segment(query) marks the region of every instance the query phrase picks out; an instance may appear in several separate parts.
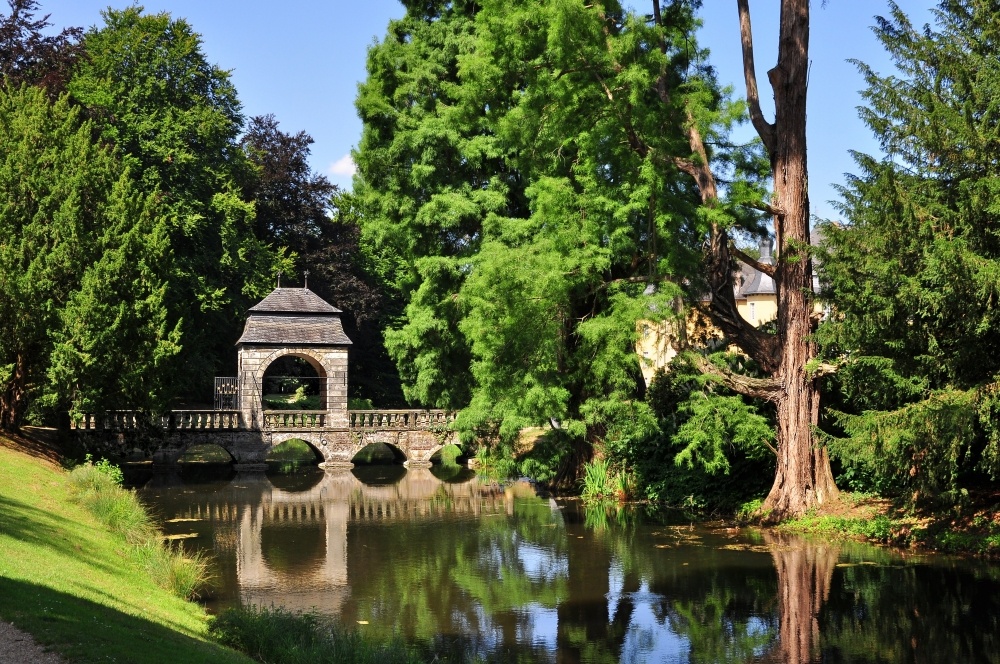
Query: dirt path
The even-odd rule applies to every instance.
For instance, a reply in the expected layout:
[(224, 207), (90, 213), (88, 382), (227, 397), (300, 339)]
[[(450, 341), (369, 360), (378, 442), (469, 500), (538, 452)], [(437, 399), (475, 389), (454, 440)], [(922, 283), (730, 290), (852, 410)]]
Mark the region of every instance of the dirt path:
[(66, 660), (54, 653), (45, 651), (40, 645), (36, 643), (31, 635), (0, 619), (0, 664), (66, 664)]

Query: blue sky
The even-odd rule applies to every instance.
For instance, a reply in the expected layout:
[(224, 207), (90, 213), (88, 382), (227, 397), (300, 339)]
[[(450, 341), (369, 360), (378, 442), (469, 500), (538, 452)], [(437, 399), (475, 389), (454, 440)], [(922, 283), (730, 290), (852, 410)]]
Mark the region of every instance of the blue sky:
[[(143, 3), (148, 12), (165, 11), (187, 19), (202, 36), (208, 59), (231, 72), (247, 116), (274, 113), (284, 132), (304, 130), (314, 138), (312, 166), (341, 186), (350, 187), (350, 151), (360, 140), (361, 125), (353, 106), (358, 84), (365, 76), (366, 49), (383, 35), (390, 19), (403, 16), (403, 6), (396, 0), (285, 0), (279, 3), (256, 0), (148, 0)], [(873, 15), (887, 13), (887, 0), (829, 0), (824, 7), (814, 0), (812, 11), (810, 92), (808, 108), (810, 191), (813, 213), (824, 218), (839, 218), (829, 200), (837, 198), (832, 185), (843, 181), (843, 174), (855, 170), (848, 149), (876, 153), (878, 147), (856, 116), (862, 80), (848, 58), (860, 59), (882, 72), (890, 72), (890, 63), (870, 31)], [(720, 80), (742, 91), (742, 70), (736, 0), (704, 0), (703, 15), (705, 26), (699, 40), (712, 51), (711, 61), (719, 71)], [(772, 118), (766, 72), (776, 61), (777, 0), (751, 1), (757, 69), (764, 113)], [(128, 0), (41, 0), (41, 13), (49, 13), (55, 27), (102, 25), (100, 11), (109, 5), (120, 9), (134, 3)], [(898, 0), (917, 25), (929, 21), (932, 0)], [(646, 2), (627, 2), (647, 13)]]

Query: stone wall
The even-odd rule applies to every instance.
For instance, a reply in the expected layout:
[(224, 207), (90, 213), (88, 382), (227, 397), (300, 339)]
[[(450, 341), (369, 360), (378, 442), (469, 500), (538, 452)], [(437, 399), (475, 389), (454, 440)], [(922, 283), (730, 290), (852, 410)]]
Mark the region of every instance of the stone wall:
[(239, 375), (241, 387), (241, 409), (246, 425), (257, 430), (262, 424), (262, 394), (263, 376), (268, 367), (276, 360), (286, 355), (304, 358), (316, 371), (319, 376), (326, 379), (325, 407), (327, 427), (346, 429), (349, 425), (347, 411), (348, 352), (346, 347), (336, 348), (290, 348), (285, 346), (242, 345), (239, 350)]

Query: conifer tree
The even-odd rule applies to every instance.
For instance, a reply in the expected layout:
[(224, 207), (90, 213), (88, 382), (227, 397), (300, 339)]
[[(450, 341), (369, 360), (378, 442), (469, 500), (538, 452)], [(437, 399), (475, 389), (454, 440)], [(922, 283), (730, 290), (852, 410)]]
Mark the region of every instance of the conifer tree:
[(879, 141), (884, 156), (854, 154), (859, 170), (842, 189), (846, 225), (828, 224), (824, 272), (839, 317), (823, 332), (831, 355), (849, 353), (838, 377), (845, 413), (838, 418), (849, 436), (830, 445), (863, 487), (925, 495), (960, 489), (963, 475), (978, 469), (996, 476), (1000, 469), (996, 399), (1000, 357), (1000, 232), (997, 194), (1000, 183), (1000, 118), (995, 101), (1000, 80), (1000, 21), (995, 3), (972, 0), (948, 0), (934, 10), (934, 26), (915, 27), (898, 4), (891, 3), (889, 16), (879, 19), (874, 32), (892, 58), (896, 71), (887, 75), (857, 62), (867, 84), (861, 116)]
[[(754, 166), (754, 151), (725, 150), (725, 133), (743, 110), (719, 89), (692, 34), (696, 22), (690, 2), (669, 2), (665, 20), (653, 24), (613, 3), (522, 2), (416, 3), (369, 54), (369, 75), (357, 102), (366, 130), (356, 158), (366, 237), (407, 304), (399, 326), (387, 333), (388, 345), (399, 366), (409, 398), (424, 405), (464, 406), (460, 425), (511, 440), (524, 427), (545, 424), (557, 430), (579, 460), (590, 455), (592, 445), (622, 445), (655, 429), (654, 417), (643, 400), (639, 361), (634, 352), (637, 320), (674, 318), (686, 279), (695, 287), (701, 242), (708, 228), (695, 185), (673, 157), (691, 154), (686, 129), (691, 113), (712, 144), (705, 157), (729, 177), (735, 160)], [(760, 230), (755, 216), (721, 198), (719, 215), (741, 227)], [(735, 196), (755, 191), (753, 180), (730, 179)]]

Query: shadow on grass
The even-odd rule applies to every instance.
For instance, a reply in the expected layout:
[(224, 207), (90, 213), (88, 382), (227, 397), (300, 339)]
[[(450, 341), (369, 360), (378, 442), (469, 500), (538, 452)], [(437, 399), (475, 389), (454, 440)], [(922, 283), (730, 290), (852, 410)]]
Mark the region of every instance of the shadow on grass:
[(67, 519), (29, 505), (21, 501), (0, 495), (0, 533), (34, 546), (50, 548), (61, 555), (82, 560), (93, 567), (107, 571), (111, 571), (109, 567), (94, 557), (79, 543), (66, 535), (76, 525)]
[(39, 643), (75, 661), (95, 661), (167, 663), (184, 662), (245, 662), (249, 660), (214, 643), (203, 641), (140, 617), (39, 585), (0, 577), (0, 617), (31, 633)]

